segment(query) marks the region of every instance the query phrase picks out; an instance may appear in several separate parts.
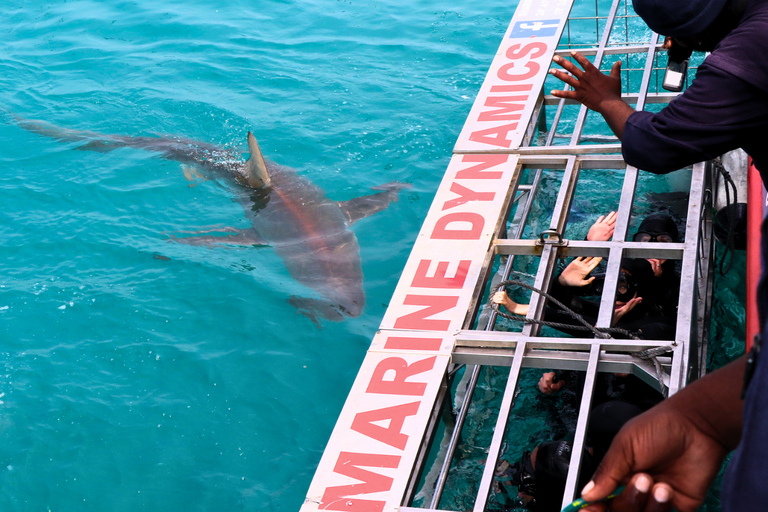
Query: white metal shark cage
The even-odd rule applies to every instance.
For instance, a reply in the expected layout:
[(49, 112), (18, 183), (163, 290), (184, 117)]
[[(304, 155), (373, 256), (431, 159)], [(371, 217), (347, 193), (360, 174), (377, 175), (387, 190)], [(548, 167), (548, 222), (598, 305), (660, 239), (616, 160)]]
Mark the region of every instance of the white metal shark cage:
[[(503, 443), (515, 423), (509, 420), (524, 367), (585, 371), (585, 384), (578, 411), (571, 461), (563, 504), (574, 498), (596, 375), (600, 372), (631, 373), (659, 389), (674, 393), (704, 372), (711, 283), (712, 244), (707, 164), (699, 163), (685, 176), (684, 241), (671, 243), (632, 242), (629, 234), (639, 181), (646, 173), (623, 162), (620, 144), (600, 118), (582, 106), (545, 94), (563, 84), (547, 76), (555, 54), (569, 59), (571, 50), (579, 50), (604, 71), (621, 58), (624, 99), (638, 110), (659, 108), (676, 96), (661, 89), (665, 53), (658, 35), (649, 30), (623, 1), (521, 0), (456, 144), (452, 158), (388, 308), (317, 469), (302, 510), (386, 511), (391, 510), (447, 510), (440, 505), (482, 367), (491, 366), (507, 373), (497, 408), (490, 412), (493, 426), (477, 478), (467, 487), (474, 512), (486, 511)], [(597, 255), (608, 261), (596, 329), (611, 328), (622, 257), (679, 260), (681, 283), (674, 341), (602, 338), (589, 331), (577, 338), (550, 332), (543, 334), (540, 324), (547, 298), (533, 291), (527, 319), (519, 330), (497, 330), (498, 316), (486, 306), (489, 297), (512, 272), (516, 259), (528, 258), (533, 287), (547, 292), (562, 258)], [(581, 177), (592, 172), (609, 173), (615, 180), (617, 222), (612, 240), (599, 242), (567, 237)], [(533, 210), (537, 200), (544, 193), (550, 194), (551, 208)], [(461, 368), (461, 385), (453, 380)]]

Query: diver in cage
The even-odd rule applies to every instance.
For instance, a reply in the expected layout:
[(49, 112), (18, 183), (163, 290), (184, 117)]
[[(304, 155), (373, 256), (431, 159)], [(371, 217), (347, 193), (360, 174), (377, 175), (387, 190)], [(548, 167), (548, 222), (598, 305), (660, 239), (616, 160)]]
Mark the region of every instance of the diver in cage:
[[(573, 89), (553, 92), (556, 97), (573, 99), (600, 113), (622, 142), (622, 155), (628, 164), (653, 173), (667, 173), (740, 147), (750, 154), (764, 184), (768, 184), (768, 145), (764, 144), (768, 121), (768, 66), (764, 65), (768, 47), (768, 3), (764, 0), (632, 0), (633, 9), (653, 31), (666, 37), (665, 46), (709, 53), (699, 67), (691, 85), (659, 112), (637, 111), (622, 99), (621, 62), (617, 62), (606, 76), (578, 52), (571, 53), (579, 66), (557, 56), (553, 59), (570, 73), (553, 69), (553, 74)], [(585, 500), (603, 500), (619, 483), (626, 484), (626, 490), (609, 505), (621, 512), (676, 509), (685, 512), (697, 510), (729, 452), (735, 450), (722, 479), (721, 506), (727, 512), (765, 511), (767, 502), (768, 446), (764, 434), (768, 428), (768, 363), (759, 354), (762, 339), (768, 334), (768, 223), (762, 223), (762, 275), (757, 294), (761, 333), (756, 338), (751, 352), (696, 381), (625, 426), (589, 484), (582, 490)], [(591, 511), (606, 510), (607, 504), (593, 505)]]
[[(573, 444), (570, 438), (541, 443), (530, 450), (525, 450), (520, 460), (514, 464), (502, 459), (497, 467), (496, 476), (496, 491), (510, 497), (508, 486), (516, 486), (518, 490), (517, 498), (522, 500), (524, 505), (535, 512), (556, 512), (560, 510), (570, 463)], [(643, 412), (643, 408), (635, 404), (617, 400), (602, 403), (592, 408), (585, 438), (585, 447), (582, 453), (580, 478), (577, 484), (577, 491), (584, 485), (607, 451), (613, 439), (625, 423)]]
[[(613, 325), (635, 333), (639, 337), (645, 339), (673, 340), (675, 335), (680, 278), (672, 259), (622, 259), (615, 305)], [(575, 258), (561, 273), (555, 281), (549, 293), (592, 325), (596, 324), (604, 275), (590, 275), (602, 258)], [(662, 394), (632, 374), (600, 373), (593, 394), (593, 405), (618, 399), (637, 405), (645, 411), (662, 400)], [(679, 233), (673, 218), (663, 213), (650, 214), (643, 220), (633, 238), (637, 242), (673, 243), (678, 241)], [(547, 396), (568, 388), (576, 401), (581, 397), (584, 384), (584, 372), (568, 371), (552, 371), (543, 373), (538, 383), (539, 390)], [(562, 324), (557, 329), (569, 335), (583, 337), (585, 332), (575, 328), (570, 330), (567, 325), (580, 326), (571, 316), (557, 306), (549, 305), (544, 310), (543, 320)], [(602, 216), (590, 227), (587, 237), (588, 241), (608, 241), (613, 235), (616, 218), (615, 211)], [(494, 294), (493, 300), (514, 314), (525, 316), (528, 312), (528, 305), (514, 302), (504, 290)], [(591, 301), (588, 297), (598, 297)]]
[[(674, 340), (680, 282), (680, 277), (672, 260), (655, 258), (645, 259), (626, 259), (622, 260), (616, 296), (613, 326), (637, 333), (638, 337), (646, 339)], [(603, 259), (598, 257), (579, 257), (571, 261), (552, 283), (550, 294), (572, 311), (580, 315), (591, 325), (595, 325), (599, 310), (605, 274), (591, 274)], [(675, 222), (669, 215), (659, 213), (646, 216), (632, 239), (638, 242), (651, 242), (672, 243), (678, 241), (679, 235)], [(584, 332), (573, 318), (558, 306), (547, 305), (543, 317), (545, 321), (561, 324), (556, 328), (570, 335), (584, 337)], [(612, 237), (617, 213), (611, 212), (597, 220), (588, 231), (587, 241), (607, 241)], [(526, 316), (530, 305), (514, 302), (506, 291), (497, 291), (492, 298), (494, 302), (505, 307), (511, 314)]]

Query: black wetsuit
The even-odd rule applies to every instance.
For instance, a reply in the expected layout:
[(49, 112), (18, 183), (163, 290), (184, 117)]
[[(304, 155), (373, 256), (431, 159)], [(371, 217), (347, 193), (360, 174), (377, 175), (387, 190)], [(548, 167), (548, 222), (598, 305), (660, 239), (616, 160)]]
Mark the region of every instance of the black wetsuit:
[[(673, 261), (667, 261), (662, 266), (662, 275), (658, 277), (654, 276), (649, 263), (645, 260), (634, 260), (634, 265), (639, 271), (635, 270), (637, 285), (637, 294), (644, 299), (641, 303), (619, 320), (615, 326), (632, 332), (642, 339), (655, 339), (670, 340), (674, 339), (680, 283), (680, 278)], [(551, 295), (577, 314), (581, 315), (590, 325), (595, 325), (599, 313), (600, 299), (593, 285), (581, 287), (563, 286), (556, 278), (550, 290)], [(550, 303), (545, 309), (544, 320), (568, 325), (581, 326), (574, 318), (556, 305)], [(592, 337), (591, 333), (582, 329), (563, 327), (556, 327), (562, 332), (577, 337)], [(620, 334), (614, 334), (616, 338), (624, 337)]]

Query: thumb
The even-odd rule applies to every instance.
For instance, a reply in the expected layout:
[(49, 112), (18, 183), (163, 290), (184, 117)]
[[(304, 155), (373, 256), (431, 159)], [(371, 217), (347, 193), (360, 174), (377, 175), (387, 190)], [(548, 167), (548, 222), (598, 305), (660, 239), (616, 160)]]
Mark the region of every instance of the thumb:
[(622, 63), (621, 59), (613, 64), (612, 69), (611, 67), (610, 77), (617, 79), (621, 78), (620, 77), (620, 74)]

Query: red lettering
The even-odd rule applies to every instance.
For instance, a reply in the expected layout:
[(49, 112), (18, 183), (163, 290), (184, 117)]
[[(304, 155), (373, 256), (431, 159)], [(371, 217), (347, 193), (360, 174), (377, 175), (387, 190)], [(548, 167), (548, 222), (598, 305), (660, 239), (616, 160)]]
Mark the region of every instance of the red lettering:
[(463, 288), (468, 272), (471, 266), (471, 260), (460, 260), (457, 271), (453, 277), (448, 277), (446, 273), (450, 262), (442, 261), (438, 263), (435, 274), (431, 277), (426, 275), (433, 260), (421, 260), (411, 284), (413, 287), (422, 288), (449, 289), (459, 289)]
[(413, 295), (408, 294), (404, 300), (404, 305), (409, 305), (428, 306), (410, 314), (402, 316), (395, 321), (394, 327), (404, 329), (430, 330), (437, 331), (444, 331), (448, 329), (450, 325), (450, 320), (429, 320), (428, 317), (450, 309), (456, 306), (459, 297), (452, 297)]
[[(445, 215), (438, 219), (430, 239), (455, 240), (479, 240), (483, 229), (485, 220), (480, 214), (473, 212), (453, 212)], [(458, 227), (453, 223), (459, 223)], [(464, 225), (469, 223), (469, 227)]]
[[(417, 414), (419, 407), (419, 401), (405, 404), (369, 411), (361, 412), (356, 414), (352, 424), (351, 429), (364, 435), (393, 447), (404, 450), (408, 440), (408, 436), (401, 431), (406, 418)], [(390, 420), (387, 428), (373, 423)]]
[[(518, 121), (522, 116), (518, 113), (510, 113), (513, 112), (519, 112), (524, 110), (528, 95), (523, 96), (491, 97), (487, 98), (484, 106), (491, 107), (498, 107), (498, 109), (493, 111), (487, 111), (480, 113), (477, 120), (482, 122), (491, 121)], [(513, 102), (523, 102), (521, 103), (511, 103)]]
[(504, 175), (502, 171), (483, 172), (487, 169), (508, 162), (508, 155), (498, 154), (467, 154), (462, 156), (462, 162), (466, 162), (471, 163), (478, 162), (478, 164), (467, 168), (457, 172), (456, 179), (499, 179)]
[(515, 68), (515, 63), (511, 62), (502, 66), (497, 73), (498, 78), (505, 81), (521, 81), (529, 79), (535, 76), (540, 71), (540, 66), (537, 62), (529, 61), (524, 65), (529, 71), (522, 74), (513, 74), (509, 71)]
[[(373, 394), (382, 394), (412, 396), (423, 396), (427, 384), (422, 382), (405, 382), (409, 377), (432, 370), (437, 356), (435, 356), (413, 362), (410, 366), (403, 358), (393, 357), (382, 360), (375, 368), (366, 392)], [(395, 372), (392, 379), (384, 379), (391, 372)]]
[(371, 494), (391, 490), (393, 478), (359, 468), (362, 467), (397, 468), (401, 458), (400, 456), (341, 452), (334, 468), (334, 472), (357, 480), (363, 483), (331, 487), (326, 488), (318, 508), (322, 510), (366, 512), (381, 512), (386, 502), (381, 501), (347, 498), (353, 496), (364, 494)]
[(545, 54), (548, 47), (546, 43), (540, 42), (527, 43), (521, 50), (521, 44), (515, 44), (509, 47), (505, 53), (506, 57), (512, 60), (516, 60), (521, 58), (528, 54), (532, 50), (536, 52), (529, 57), (532, 59), (537, 58)]
[[(518, 125), (517, 123), (514, 123), (477, 131), (472, 133), (469, 138), (470, 141), (501, 147), (509, 148), (511, 146), (512, 140), (507, 138), (508, 133), (517, 129)], [(490, 136), (494, 134), (496, 136)]]
[(531, 82), (526, 84), (519, 84), (499, 85), (495, 85), (491, 87), (490, 92), (494, 93), (517, 92), (521, 92), (528, 91), (532, 90), (532, 86)]
[(389, 336), (384, 345), (384, 349), (399, 350), (431, 350), (436, 351), (440, 349), (442, 345), (442, 338), (427, 338), (407, 337)]
[(476, 192), (457, 183), (452, 183), (450, 191), (459, 195), (459, 197), (445, 202), (442, 209), (445, 210), (459, 206), (471, 201), (492, 201), (495, 197), (495, 192)]

